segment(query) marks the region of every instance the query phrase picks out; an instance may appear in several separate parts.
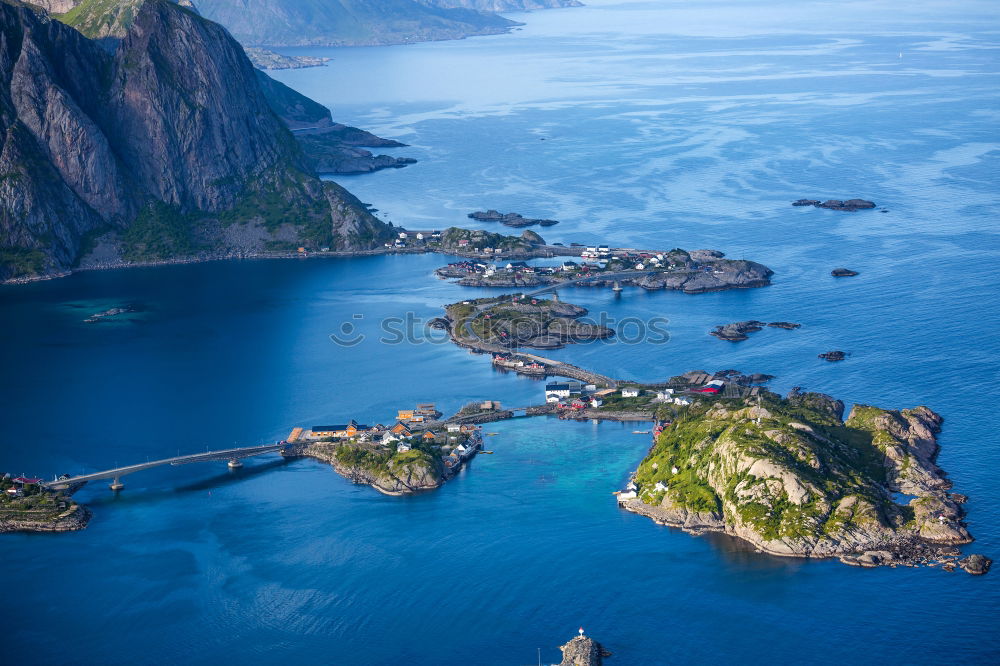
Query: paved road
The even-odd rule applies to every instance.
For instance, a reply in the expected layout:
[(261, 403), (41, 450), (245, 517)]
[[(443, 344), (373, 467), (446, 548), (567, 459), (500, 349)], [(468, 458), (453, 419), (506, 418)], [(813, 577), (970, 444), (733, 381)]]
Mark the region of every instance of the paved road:
[(200, 462), (221, 461), (251, 457), (267, 453), (280, 451), (289, 446), (284, 443), (261, 446), (237, 448), (180, 456), (142, 463), (69, 478), (43, 482), (42, 486), (48, 488), (61, 488), (81, 483), (105, 479), (115, 479), (125, 475), (164, 465), (182, 465)]

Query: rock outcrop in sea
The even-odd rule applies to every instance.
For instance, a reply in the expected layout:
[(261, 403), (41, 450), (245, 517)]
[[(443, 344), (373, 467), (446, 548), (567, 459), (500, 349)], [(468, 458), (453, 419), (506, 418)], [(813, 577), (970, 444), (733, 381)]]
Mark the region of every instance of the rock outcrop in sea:
[(534, 218), (527, 218), (517, 213), (501, 213), (493, 208), (486, 211), (478, 211), (468, 214), (468, 218), (478, 221), (500, 222), (502, 224), (515, 228), (525, 227), (534, 225), (547, 226), (552, 226), (559, 223), (557, 220)]
[(876, 207), (875, 203), (871, 201), (860, 199), (838, 200), (830, 200), (824, 201), (808, 199), (799, 199), (792, 203), (793, 206), (801, 207), (806, 206), (811, 206), (833, 210), (852, 212), (864, 209), (872, 209)]
[(610, 657), (611, 653), (595, 640), (583, 634), (582, 627), (580, 633), (565, 644), (560, 646), (563, 656), (559, 666), (602, 666), (604, 657)]
[[(694, 531), (719, 531), (741, 538), (762, 551), (778, 555), (821, 558), (838, 557), (846, 563), (861, 566), (894, 565), (954, 565), (960, 553), (955, 546), (972, 542), (958, 498), (949, 492), (952, 484), (936, 464), (941, 417), (924, 406), (896, 411), (857, 404), (843, 420), (844, 403), (822, 394), (792, 392), (786, 399), (765, 391), (759, 398), (698, 400), (664, 430), (633, 477), (636, 495), (619, 501), (624, 508), (648, 516), (660, 523)], [(967, 562), (975, 570), (984, 570), (986, 562), (978, 558)]]

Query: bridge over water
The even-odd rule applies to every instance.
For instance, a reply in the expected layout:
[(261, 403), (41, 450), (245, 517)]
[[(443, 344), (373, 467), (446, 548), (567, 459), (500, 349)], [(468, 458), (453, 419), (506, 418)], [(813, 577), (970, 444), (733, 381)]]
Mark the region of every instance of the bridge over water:
[(114, 479), (109, 488), (117, 491), (125, 487), (120, 478), (126, 475), (165, 465), (175, 466), (203, 462), (228, 461), (231, 467), (238, 467), (242, 459), (279, 451), (284, 455), (291, 455), (295, 446), (284, 442), (269, 445), (237, 448), (179, 456), (101, 471), (94, 473), (62, 478), (41, 483), (42, 487), (51, 490), (75, 489), (91, 481)]

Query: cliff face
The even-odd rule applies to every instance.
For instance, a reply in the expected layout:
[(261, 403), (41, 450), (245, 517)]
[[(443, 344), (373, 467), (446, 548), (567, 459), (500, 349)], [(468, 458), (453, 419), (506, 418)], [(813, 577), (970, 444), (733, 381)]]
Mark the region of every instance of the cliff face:
[[(693, 530), (720, 530), (748, 541), (762, 550), (776, 554), (821, 557), (844, 556), (846, 562), (865, 554), (895, 551), (903, 560), (916, 549), (969, 543), (972, 539), (961, 520), (964, 512), (947, 490), (951, 486), (935, 463), (940, 417), (926, 407), (897, 411), (859, 406), (842, 422), (843, 404), (820, 394), (796, 394), (784, 400), (770, 393), (762, 401), (724, 400), (695, 404), (663, 432), (635, 475), (638, 497), (624, 502), (625, 507), (665, 523)], [(915, 497), (894, 501), (896, 492)]]
[(517, 24), (494, 14), (466, 9), (444, 8), (422, 4), (414, 0), (198, 0), (197, 5), (203, 15), (224, 25), (241, 42), (248, 45), (378, 45), (461, 38), (472, 35), (495, 34), (505, 32)]
[[(316, 179), (306, 158), (265, 95), (256, 72), (239, 46), (221, 27), (167, 0), (148, 0), (139, 9), (127, 34), (113, 54), (73, 29), (24, 7), (0, 1), (0, 137), (0, 278), (58, 271), (71, 267), (100, 235), (107, 261), (158, 259), (202, 253), (247, 252), (275, 246), (310, 245), (350, 249), (378, 245), (390, 232), (341, 189)], [(232, 225), (250, 226), (253, 233), (232, 233)]]

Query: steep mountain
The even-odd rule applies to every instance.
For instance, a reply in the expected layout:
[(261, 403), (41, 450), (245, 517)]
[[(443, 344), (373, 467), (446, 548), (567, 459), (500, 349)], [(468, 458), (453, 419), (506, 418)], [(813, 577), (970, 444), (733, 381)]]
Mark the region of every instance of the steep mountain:
[[(261, 72), (256, 71), (257, 80), (271, 108), (294, 130), (311, 168), (321, 173), (332, 174), (366, 173), (386, 168), (400, 168), (416, 162), (412, 158), (375, 155), (365, 147), (401, 147), (405, 145), (395, 141), (381, 138), (363, 130), (335, 123), (328, 109)], [(57, 19), (74, 27), (89, 37), (100, 40), (105, 48), (113, 49), (127, 33), (145, 0), (72, 0), (75, 4), (71, 11), (56, 15)], [(175, 3), (198, 13), (191, 0), (168, 0)]]
[(424, 4), (431, 6), (443, 8), (461, 8), (500, 13), (504, 12), (534, 10), (551, 8), (578, 7), (584, 4), (576, 0), (419, 0)]
[(12, 0), (0, 0), (0, 278), (62, 271), (74, 265), (241, 253), (300, 246), (357, 249), (381, 244), (391, 230), (371, 216), (356, 199), (340, 187), (317, 179), (308, 160), (264, 94), (259, 77), (241, 48), (223, 28), (167, 0), (146, 0), (114, 54), (71, 28)]
[(445, 8), (421, 3), (416, 0), (198, 0), (197, 5), (204, 16), (225, 26), (238, 40), (247, 45), (378, 45), (461, 38), (466, 36), (502, 33), (519, 24), (494, 14), (462, 8)]

